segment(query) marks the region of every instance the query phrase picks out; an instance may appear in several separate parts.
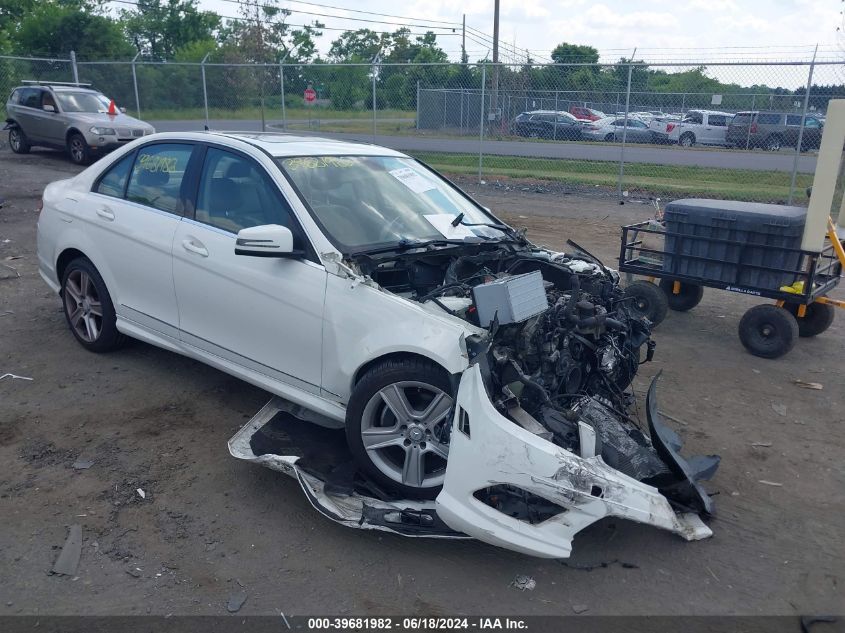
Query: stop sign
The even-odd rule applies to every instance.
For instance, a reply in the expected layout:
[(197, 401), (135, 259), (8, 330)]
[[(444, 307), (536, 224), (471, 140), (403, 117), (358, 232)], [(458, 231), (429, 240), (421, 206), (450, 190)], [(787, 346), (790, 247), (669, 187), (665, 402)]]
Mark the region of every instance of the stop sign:
[(317, 96), (316, 92), (313, 88), (309, 87), (304, 90), (304, 99), (306, 103), (312, 103), (316, 101), (316, 96)]

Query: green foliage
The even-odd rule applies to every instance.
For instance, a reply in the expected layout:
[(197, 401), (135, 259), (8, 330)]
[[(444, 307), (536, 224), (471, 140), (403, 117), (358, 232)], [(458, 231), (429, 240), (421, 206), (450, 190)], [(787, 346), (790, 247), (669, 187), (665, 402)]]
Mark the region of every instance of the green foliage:
[(137, 6), (130, 10), (121, 10), (120, 15), (127, 36), (137, 49), (146, 55), (160, 59), (172, 59), (177, 51), (195, 42), (211, 40), (221, 24), (219, 16), (210, 11), (202, 11), (198, 9), (197, 0), (137, 0)]

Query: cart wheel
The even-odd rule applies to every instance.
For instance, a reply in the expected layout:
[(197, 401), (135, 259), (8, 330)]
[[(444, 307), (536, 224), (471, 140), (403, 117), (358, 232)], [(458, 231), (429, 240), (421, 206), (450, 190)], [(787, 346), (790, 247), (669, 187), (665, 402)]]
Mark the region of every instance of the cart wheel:
[(773, 305), (766, 304), (752, 307), (743, 316), (739, 324), (739, 336), (742, 343), (752, 354), (765, 358), (777, 358), (785, 354), (792, 349), (799, 334), (799, 327), (796, 318), (788, 311)]
[(796, 317), (798, 324), (799, 337), (813, 337), (827, 330), (833, 322), (835, 314), (835, 307), (832, 305), (815, 302), (808, 305), (804, 317), (798, 317), (798, 304), (785, 304), (784, 308)]
[(658, 325), (665, 319), (668, 308), (668, 300), (666, 295), (656, 284), (646, 281), (640, 280), (626, 287), (624, 291), (627, 297), (633, 297), (632, 301), (628, 302), (630, 309), (636, 316), (645, 317), (654, 325)]
[(703, 296), (703, 286), (680, 282), (680, 291), (677, 295), (673, 293), (674, 280), (670, 279), (661, 279), (659, 286), (667, 296), (669, 308), (676, 311), (687, 311), (693, 308), (699, 304)]

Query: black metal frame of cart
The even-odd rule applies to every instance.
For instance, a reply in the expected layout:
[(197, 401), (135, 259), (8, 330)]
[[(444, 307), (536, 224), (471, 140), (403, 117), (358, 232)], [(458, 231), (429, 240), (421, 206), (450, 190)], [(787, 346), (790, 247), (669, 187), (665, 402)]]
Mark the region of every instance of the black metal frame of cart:
[[(619, 256), (619, 271), (627, 273), (680, 282), (694, 286), (710, 287), (742, 294), (773, 299), (780, 305), (808, 306), (828, 293), (838, 285), (842, 267), (833, 244), (827, 240), (821, 253), (757, 243), (752, 243), (702, 235), (691, 235), (657, 228), (653, 220), (639, 223), (623, 226)], [(795, 282), (803, 281), (803, 288), (792, 292), (776, 289), (678, 273), (677, 270), (682, 260), (694, 260), (716, 264), (725, 264), (722, 260), (705, 256), (682, 253), (683, 240), (691, 240), (738, 247), (739, 251), (738, 261), (729, 262), (736, 267), (736, 279), (743, 278), (742, 272), (750, 269), (792, 276)], [(758, 253), (761, 249), (782, 254), (799, 255), (797, 269), (773, 267), (749, 262), (746, 253), (752, 249)], [(672, 253), (644, 246), (643, 235), (654, 235), (662, 238), (673, 237), (674, 247)], [(760, 353), (743, 341), (752, 353), (773, 358), (781, 355), (791, 347), (791, 343), (780, 353)], [(671, 256), (669, 267), (664, 266), (665, 256)], [(772, 260), (787, 261), (788, 258), (773, 257)], [(800, 308), (803, 317), (805, 308)], [(739, 331), (742, 338), (742, 324)]]

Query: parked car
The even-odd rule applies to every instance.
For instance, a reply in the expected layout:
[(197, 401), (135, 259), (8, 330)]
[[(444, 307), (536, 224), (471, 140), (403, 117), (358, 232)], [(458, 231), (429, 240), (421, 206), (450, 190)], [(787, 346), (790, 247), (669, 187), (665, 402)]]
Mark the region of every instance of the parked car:
[(579, 119), (594, 121), (604, 118), (608, 115), (600, 111), (583, 106), (571, 106), (569, 110), (570, 114)]
[[(625, 301), (618, 274), (585, 254), (562, 254), (539, 248), (427, 166), (396, 151), (371, 145), (288, 135), (185, 132), (160, 134), (132, 142), (74, 177), (52, 183), (44, 191), (37, 233), (39, 273), (60, 297), (68, 327), (81, 346), (95, 353), (118, 349), (127, 336), (200, 360), (297, 404), (307, 421), (344, 431), (358, 473), (349, 484), (407, 499), (436, 499), (434, 520), (486, 542), (545, 557), (567, 557), (574, 533), (607, 515), (663, 527), (692, 541), (712, 534), (695, 513), (710, 513), (713, 502), (694, 481), (713, 473), (716, 464), (679, 458), (679, 438), (649, 416), (650, 431), (639, 430), (622, 411), (630, 405), (623, 393), (636, 373), (652, 327), (636, 301)], [(328, 435), (315, 433), (315, 441), (329, 442)], [(92, 368), (107, 365), (92, 355)]]
[[(777, 151), (784, 147), (795, 147), (798, 143), (802, 114), (758, 111), (744, 111), (736, 114), (727, 131), (727, 141), (730, 145), (742, 148), (761, 148), (771, 151)], [(824, 125), (824, 118), (809, 114), (805, 117), (804, 130), (801, 142), (801, 151), (819, 148)]]
[[(582, 138), (589, 140), (612, 142), (622, 140), (625, 121), (624, 117), (607, 117), (582, 126)], [(654, 141), (654, 133), (644, 122), (637, 117), (630, 116), (627, 120), (627, 131), (625, 135), (626, 142), (633, 142), (648, 143)]]
[(724, 146), (728, 144), (726, 137), (727, 128), (734, 115), (726, 112), (703, 110), (689, 110), (680, 121), (673, 118), (663, 117), (655, 119), (651, 124), (651, 128), (655, 133), (655, 142), (676, 143), (684, 147), (690, 147), (697, 144)]
[(116, 106), (114, 102), (98, 91), (89, 88), (87, 84), (32, 83), (15, 88), (10, 94), (6, 107), (6, 127), (9, 131), (9, 147), (16, 153), (23, 154), (28, 153), (33, 145), (66, 150), (74, 163), (83, 165), (135, 139), (156, 132), (151, 125), (127, 115)]
[(519, 114), (513, 121), (511, 127), (512, 134), (532, 138), (539, 138), (565, 140), (572, 140), (579, 139), (581, 135), (581, 122), (569, 113), (552, 111), (532, 111)]

